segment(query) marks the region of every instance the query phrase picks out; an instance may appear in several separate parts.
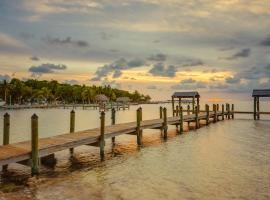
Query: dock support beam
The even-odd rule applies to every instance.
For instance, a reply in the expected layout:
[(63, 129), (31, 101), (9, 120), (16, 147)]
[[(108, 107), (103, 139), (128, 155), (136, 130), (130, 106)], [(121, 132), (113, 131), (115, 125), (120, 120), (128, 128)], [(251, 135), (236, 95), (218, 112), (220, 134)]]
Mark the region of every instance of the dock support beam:
[(164, 118), (163, 117), (163, 109), (161, 105), (159, 109), (160, 119)]
[(260, 101), (258, 96), (257, 99), (257, 119), (260, 120)]
[[(174, 116), (178, 117), (180, 113), (179, 112), (179, 107), (181, 107), (177, 105), (176, 108), (176, 115)], [(178, 130), (178, 124), (176, 124), (176, 130)], [(179, 132), (180, 132), (180, 131), (179, 130)]]
[(31, 118), (31, 172), (32, 176), (40, 174), (39, 173), (39, 159), (38, 142), (38, 137), (39, 139), (38, 132), (38, 117), (35, 113)]
[(254, 120), (258, 119), (257, 118), (256, 115), (257, 117), (256, 109), (256, 105), (257, 97), (254, 97), (254, 110), (253, 117), (254, 115)]
[[(114, 125), (115, 125), (115, 115), (116, 113), (115, 108), (112, 108), (111, 111), (111, 124)], [(115, 137), (112, 137), (112, 143), (114, 146), (115, 142)]]
[[(10, 127), (10, 115), (7, 113), (5, 113), (4, 116), (3, 134), (3, 145), (8, 145), (9, 143)], [(8, 165), (3, 165), (2, 167), (2, 171), (5, 171), (3, 172), (7, 171)]]
[(142, 145), (142, 134), (141, 125), (142, 117), (141, 119), (142, 115), (142, 109), (141, 107), (137, 109), (137, 114), (136, 112), (137, 120), (137, 127), (136, 131), (137, 139), (137, 145), (140, 146)]
[(198, 113), (198, 106), (195, 106), (195, 124), (197, 130), (199, 127), (200, 127)]
[(163, 118), (164, 122), (163, 120), (163, 125), (164, 139), (167, 139), (167, 132), (168, 128), (167, 121), (167, 109), (165, 106), (163, 109)]
[[(70, 113), (70, 133), (74, 133), (75, 129), (75, 112), (73, 109)], [(70, 148), (70, 153), (72, 157), (74, 153), (74, 148)]]
[(217, 108), (216, 104), (213, 104), (214, 117), (214, 121), (212, 122), (216, 123), (217, 121)]
[(174, 113), (175, 113), (174, 108), (174, 96), (172, 96), (172, 110), (173, 116), (175, 116)]
[(183, 108), (181, 105), (179, 114), (180, 118), (180, 134), (184, 133), (183, 132)]
[(224, 120), (224, 104), (222, 104), (222, 120)]
[(228, 104), (228, 119), (231, 119), (231, 113), (230, 108), (230, 104)]
[(192, 112), (194, 115), (195, 111), (195, 97), (193, 97), (192, 100)]
[(104, 153), (105, 143), (105, 136), (104, 138), (105, 130), (105, 112), (103, 111), (101, 112), (100, 121), (100, 136), (99, 141), (100, 151), (100, 155), (101, 161), (104, 161), (105, 157), (105, 151)]
[(233, 120), (234, 118), (234, 104), (232, 104), (231, 107), (231, 116)]
[(209, 105), (207, 104), (205, 105), (206, 115), (206, 125), (209, 125)]

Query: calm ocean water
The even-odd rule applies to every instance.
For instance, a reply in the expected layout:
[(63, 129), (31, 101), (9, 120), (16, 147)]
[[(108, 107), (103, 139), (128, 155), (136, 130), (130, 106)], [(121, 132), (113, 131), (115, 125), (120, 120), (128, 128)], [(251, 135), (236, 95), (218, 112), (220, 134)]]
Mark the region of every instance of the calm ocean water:
[[(11, 184), (16, 185), (12, 191), (6, 193), (0, 192), (0, 199), (36, 199), (40, 200), (55, 199), (159, 199), (270, 199), (270, 122), (268, 117), (264, 117), (259, 121), (253, 121), (251, 115), (236, 115), (236, 119), (224, 121), (196, 130), (191, 130), (182, 135), (176, 135), (175, 126), (169, 126), (169, 137), (167, 141), (163, 140), (160, 134), (160, 130), (145, 130), (143, 138), (144, 147), (140, 149), (137, 148), (135, 136), (124, 135), (116, 138), (116, 146), (112, 147), (110, 141), (106, 141), (106, 162), (99, 162), (99, 148), (84, 146), (75, 148), (75, 157), (71, 159), (67, 150), (56, 153), (57, 163), (55, 167), (48, 167), (42, 166), (41, 174), (38, 179), (29, 178), (30, 168), (16, 164), (10, 165), (10, 176), (1, 180), (3, 186)], [(30, 117), (35, 112), (39, 115), (40, 137), (46, 137), (69, 132), (69, 109), (38, 109), (36, 110), (24, 110), (10, 111), (11, 117), (11, 143), (30, 139)], [(98, 127), (99, 123), (99, 114), (97, 110), (88, 110), (76, 109), (76, 130), (80, 130)], [(135, 121), (135, 111), (138, 106), (132, 106), (130, 110), (121, 111), (117, 112), (117, 123)], [(157, 118), (159, 114), (159, 105), (143, 105), (143, 119)], [(235, 110), (252, 110), (252, 102), (235, 102)], [(264, 111), (270, 111), (269, 102), (262, 102), (261, 106)], [(106, 122), (110, 125), (110, 111), (106, 115)], [(171, 106), (167, 105), (170, 117)], [(0, 115), (5, 114), (1, 110)], [(2, 143), (2, 131), (0, 137)]]

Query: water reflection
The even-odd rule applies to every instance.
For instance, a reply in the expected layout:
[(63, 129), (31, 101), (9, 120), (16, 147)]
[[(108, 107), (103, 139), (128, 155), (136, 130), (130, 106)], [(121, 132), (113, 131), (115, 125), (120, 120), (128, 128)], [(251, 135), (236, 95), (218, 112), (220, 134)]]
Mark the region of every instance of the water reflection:
[[(167, 142), (163, 140), (159, 130), (145, 130), (143, 134), (143, 147), (138, 149), (135, 136), (127, 135), (116, 137), (116, 144), (113, 146), (110, 140), (106, 140), (106, 162), (99, 162), (99, 149), (94, 147), (86, 146), (75, 148), (74, 156), (70, 157), (69, 151), (56, 152), (57, 164), (53, 167), (42, 166), (41, 173), (38, 179), (29, 177), (30, 171), (28, 167), (14, 164), (10, 166), (9, 178), (4, 177), (1, 181), (7, 184), (12, 183), (16, 185), (15, 189), (7, 193), (0, 193), (0, 197), (5, 197), (9, 199), (99, 199), (234, 199), (270, 199), (270, 181), (270, 161), (269, 157), (270, 149), (270, 126), (269, 121), (237, 120), (230, 120), (203, 127), (197, 130), (192, 130), (181, 135), (177, 135), (175, 126), (170, 126)], [(136, 108), (131, 108), (134, 110), (127, 111), (123, 114), (118, 113), (118, 121), (132, 121), (134, 117), (133, 112)], [(89, 124), (89, 112), (77, 110), (83, 117), (77, 128), (82, 129)], [(145, 112), (144, 117), (151, 119), (154, 115), (158, 116), (158, 110), (149, 107), (149, 112)], [(61, 117), (70, 112), (65, 110), (64, 114), (58, 113)], [(66, 128), (63, 122), (58, 130)], [(46, 126), (42, 132), (45, 136)], [(111, 121), (108, 116), (108, 123)]]

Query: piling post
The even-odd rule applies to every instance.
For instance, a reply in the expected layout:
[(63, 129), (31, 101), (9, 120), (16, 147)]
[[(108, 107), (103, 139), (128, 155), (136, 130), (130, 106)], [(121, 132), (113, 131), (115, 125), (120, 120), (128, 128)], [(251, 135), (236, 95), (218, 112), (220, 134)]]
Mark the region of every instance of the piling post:
[[(75, 112), (73, 109), (70, 113), (70, 133), (74, 133), (75, 129)], [(70, 148), (70, 153), (73, 157), (74, 149), (74, 148)]]
[[(5, 113), (4, 116), (3, 134), (3, 145), (8, 145), (9, 143), (10, 127), (10, 115), (7, 113)], [(2, 168), (3, 171), (7, 171), (8, 165), (4, 165)]]
[(176, 112), (175, 116), (179, 116), (179, 106), (177, 104), (176, 108)]
[(187, 108), (187, 115), (190, 115), (190, 105), (188, 103)]
[(192, 112), (194, 115), (195, 111), (195, 97), (193, 97), (192, 100)]
[(141, 108), (138, 108), (136, 112), (137, 122), (136, 134), (137, 136), (137, 145), (140, 146), (142, 145), (141, 129)]
[(205, 105), (206, 115), (206, 125), (209, 125), (209, 105), (207, 104)]
[(175, 113), (174, 106), (174, 96), (172, 96), (172, 109), (173, 117)]
[(163, 121), (164, 119), (163, 124), (164, 138), (165, 139), (167, 139), (167, 132), (168, 128), (167, 121), (167, 109), (165, 106), (163, 109)]
[[(115, 116), (116, 112), (114, 106), (111, 110), (111, 124), (114, 125), (115, 125), (115, 118), (116, 114)], [(112, 137), (112, 143), (115, 144), (115, 137)]]
[(216, 107), (217, 109), (215, 110), (219, 111), (219, 104), (217, 104)]
[(231, 113), (230, 108), (230, 104), (228, 104), (228, 119), (231, 119)]
[(258, 96), (257, 99), (257, 119), (260, 120), (260, 100)]
[(222, 120), (224, 120), (224, 104), (222, 104)]
[(38, 175), (39, 171), (39, 159), (38, 142), (39, 135), (38, 132), (38, 116), (35, 114), (33, 114), (31, 118), (31, 172), (32, 176), (37, 175)]
[(163, 116), (162, 113), (163, 113), (163, 109), (161, 105), (159, 109), (160, 119), (164, 118), (161, 116)]
[(179, 114), (180, 118), (180, 124), (179, 122), (180, 126), (180, 134), (184, 133), (183, 132), (183, 108), (181, 105)]
[(198, 115), (198, 108), (199, 107), (195, 106), (195, 119), (196, 129), (198, 129), (200, 127)]
[(228, 119), (228, 103), (226, 103), (226, 113), (225, 116), (226, 114), (226, 119)]
[(101, 112), (100, 121), (100, 134), (99, 141), (100, 151), (100, 155), (101, 161), (104, 161), (105, 155), (104, 149), (105, 147), (105, 136), (104, 138), (105, 130), (105, 112), (103, 111)]
[(231, 107), (231, 116), (233, 120), (234, 118), (234, 104), (232, 104)]
[(256, 119), (256, 97), (254, 97), (254, 110), (253, 115), (255, 121)]
[(217, 109), (216, 104), (213, 104), (214, 118), (213, 122), (215, 122), (213, 123), (217, 122)]

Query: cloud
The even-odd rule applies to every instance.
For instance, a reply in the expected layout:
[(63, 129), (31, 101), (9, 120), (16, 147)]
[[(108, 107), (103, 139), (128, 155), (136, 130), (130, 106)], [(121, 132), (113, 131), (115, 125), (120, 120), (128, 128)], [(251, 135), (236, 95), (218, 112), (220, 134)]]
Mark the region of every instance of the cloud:
[(56, 71), (62, 70), (66, 70), (68, 66), (60, 64), (58, 65), (53, 64), (49, 63), (45, 63), (47, 64), (42, 64), (38, 66), (31, 66), (28, 71), (31, 72), (32, 72), (32, 76), (41, 76), (43, 74), (54, 73)]
[(40, 58), (36, 56), (32, 56), (31, 58), (30, 56), (30, 60), (35, 61), (39, 61), (40, 59)]
[(218, 82), (219, 83), (210, 84), (210, 89), (216, 90), (214, 89), (222, 90), (230, 88), (229, 87), (227, 84)]
[(117, 78), (121, 76), (122, 74), (123, 73), (119, 70), (116, 70), (113, 74), (113, 78)]
[(106, 77), (111, 74), (113, 74), (113, 78), (117, 78), (121, 76), (122, 75), (122, 71), (125, 70), (140, 67), (144, 65), (145, 63), (145, 61), (141, 59), (136, 58), (128, 61), (124, 58), (121, 58), (109, 64), (105, 64), (104, 66), (98, 68), (96, 72), (95, 71), (95, 76), (90, 80), (94, 81), (98, 81)]
[(253, 67), (242, 70), (235, 74), (234, 77), (236, 77), (240, 79), (253, 80), (264, 78), (269, 78), (270, 76), (270, 64), (266, 65), (262, 66), (264, 67)]
[(45, 42), (51, 45), (61, 46), (70, 45), (77, 47), (88, 47), (89, 45), (90, 44), (86, 41), (80, 40), (74, 40), (70, 37), (66, 37), (65, 39), (55, 38), (48, 36), (44, 39), (45, 41)]
[(262, 40), (260, 44), (263, 46), (270, 46), (270, 35), (269, 35), (263, 40)]
[(149, 73), (153, 75), (154, 76), (171, 77), (175, 77), (177, 69), (176, 68), (174, 65), (165, 66), (163, 63), (157, 63), (153, 65), (153, 66), (149, 71)]
[(167, 55), (166, 54), (158, 53), (160, 54), (155, 54), (150, 56), (148, 59), (149, 60), (153, 61), (162, 62), (166, 60), (167, 59)]
[(251, 53), (251, 49), (250, 48), (246, 48), (244, 49), (243, 49), (240, 51), (236, 53), (230, 57), (225, 58), (229, 60), (234, 60), (240, 58), (245, 58), (249, 57)]
[(207, 83), (201, 81), (197, 81), (192, 79), (185, 79), (181, 81), (180, 82), (180, 83), (171, 86), (171, 89), (180, 90), (193, 90), (207, 88)]
[(100, 35), (101, 39), (107, 41), (113, 39), (114, 35), (112, 34), (111, 34), (104, 32), (100, 32)]
[(240, 78), (233, 76), (235, 77), (229, 77), (225, 79), (226, 83), (233, 84), (239, 83), (240, 82)]
[(6, 74), (4, 75), (0, 74), (0, 82), (4, 81), (5, 79), (7, 82), (10, 81), (11, 77), (10, 76)]

